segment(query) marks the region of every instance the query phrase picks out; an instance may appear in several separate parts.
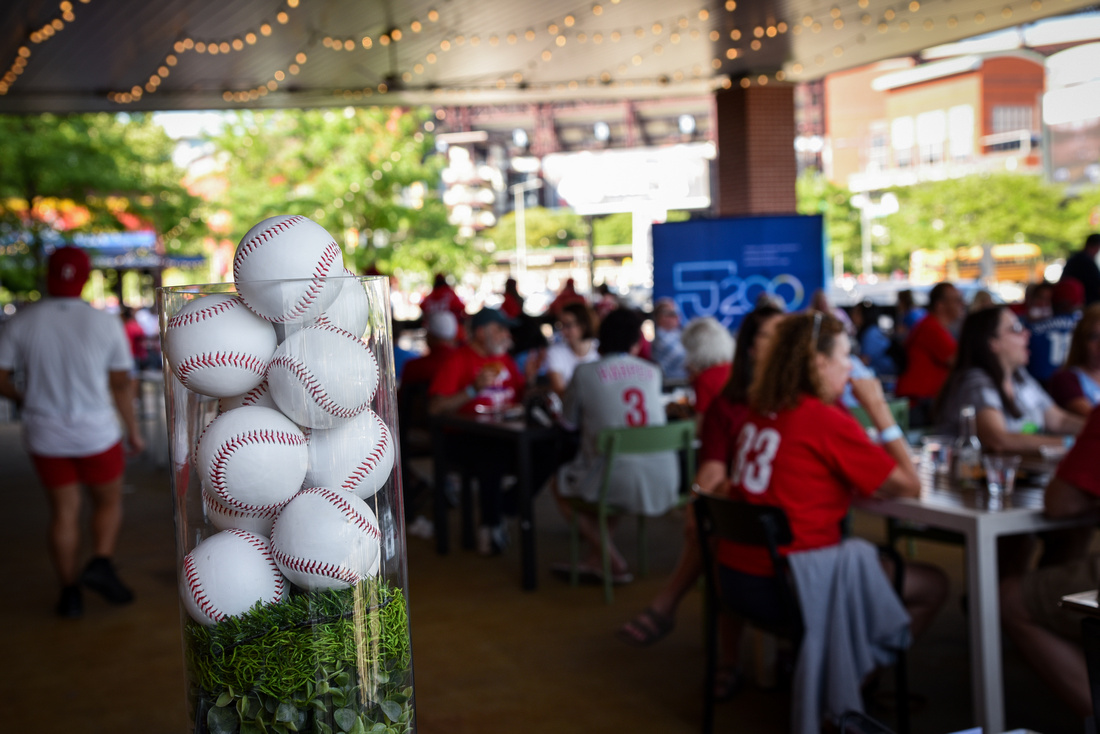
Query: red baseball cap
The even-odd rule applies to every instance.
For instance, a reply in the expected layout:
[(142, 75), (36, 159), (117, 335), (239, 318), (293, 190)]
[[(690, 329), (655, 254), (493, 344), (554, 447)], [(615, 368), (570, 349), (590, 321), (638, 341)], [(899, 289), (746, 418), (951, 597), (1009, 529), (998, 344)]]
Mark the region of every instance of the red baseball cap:
[(57, 249), (49, 256), (47, 274), (47, 289), (50, 295), (61, 297), (79, 297), (90, 273), (91, 263), (86, 251), (78, 247), (66, 246)]
[(1077, 279), (1072, 277), (1062, 277), (1054, 287), (1052, 293), (1052, 302), (1055, 307), (1059, 307), (1071, 309), (1082, 306), (1085, 300), (1085, 296), (1083, 284)]

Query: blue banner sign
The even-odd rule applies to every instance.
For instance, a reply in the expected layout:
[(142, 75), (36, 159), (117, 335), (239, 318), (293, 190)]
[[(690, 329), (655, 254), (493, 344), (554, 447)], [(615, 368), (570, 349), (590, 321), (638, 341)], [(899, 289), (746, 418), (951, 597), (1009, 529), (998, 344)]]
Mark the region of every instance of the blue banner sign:
[(713, 219), (657, 224), (653, 227), (654, 300), (667, 296), (677, 301), (685, 320), (710, 315), (732, 330), (736, 330), (745, 314), (752, 311), (761, 295), (767, 295), (790, 312), (806, 308), (814, 291), (825, 286), (825, 247), (822, 216), (758, 216), (754, 217)]

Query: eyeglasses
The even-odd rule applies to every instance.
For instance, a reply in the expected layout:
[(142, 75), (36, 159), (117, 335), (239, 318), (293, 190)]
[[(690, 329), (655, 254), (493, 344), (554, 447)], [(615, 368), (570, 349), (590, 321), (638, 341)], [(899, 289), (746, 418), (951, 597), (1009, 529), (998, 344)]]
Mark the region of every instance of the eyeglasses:
[(1012, 323), (1004, 333), (1020, 334), (1026, 331), (1026, 327), (1022, 323), (1018, 321), (1013, 321)]

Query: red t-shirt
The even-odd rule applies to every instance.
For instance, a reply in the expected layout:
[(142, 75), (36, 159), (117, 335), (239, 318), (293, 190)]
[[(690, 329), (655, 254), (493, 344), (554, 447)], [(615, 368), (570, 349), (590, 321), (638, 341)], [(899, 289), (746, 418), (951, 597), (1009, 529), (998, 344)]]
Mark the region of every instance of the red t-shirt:
[(525, 387), (525, 380), (511, 356), (507, 355), (482, 356), (467, 344), (454, 350), (432, 380), (429, 390), (429, 395), (451, 396), (464, 390), (471, 385), (482, 368), (491, 364), (496, 364), (503, 368), (496, 383), (480, 392), (460, 408), (460, 413), (476, 413), (479, 405), (485, 408), (493, 407), (495, 401), (498, 406), (518, 403)]
[(433, 347), (428, 354), (411, 360), (406, 363), (401, 374), (401, 382), (402, 386), (423, 383), (430, 383), (449, 358), (455, 347), (440, 343)]
[(1059, 464), (1056, 473), (1057, 477), (1091, 495), (1100, 496), (1100, 471), (1097, 471), (1097, 457), (1100, 453), (1100, 405), (1090, 412), (1085, 424), (1074, 445)]
[(426, 316), (432, 313), (443, 311), (449, 311), (454, 314), (460, 325), (461, 325), (466, 315), (464, 303), (449, 285), (442, 285), (434, 288), (422, 301), (420, 305), (422, 313)]
[(743, 403), (733, 403), (720, 396), (714, 399), (705, 413), (700, 431), (700, 448), (697, 456), (700, 464), (706, 461), (720, 461), (728, 473), (734, 454), (737, 437), (749, 413), (748, 407)]
[(696, 376), (692, 382), (692, 387), (695, 393), (695, 412), (700, 413), (705, 413), (714, 399), (722, 390), (729, 378), (731, 363), (724, 363), (707, 368)]
[[(750, 411), (738, 438), (731, 480), (731, 497), (751, 503), (778, 506), (785, 510), (792, 530), (793, 543), (779, 550), (784, 554), (836, 545), (841, 541), (840, 523), (847, 513), (854, 495), (871, 495), (881, 486), (895, 465), (894, 459), (882, 448), (871, 443), (861, 425), (850, 415), (813, 397), (804, 397), (798, 406), (775, 415), (763, 416)], [(736, 570), (755, 575), (770, 575), (773, 571), (766, 549), (727, 543), (719, 547), (718, 555), (720, 562)]]
[(896, 387), (896, 394), (903, 397), (920, 398), (931, 398), (936, 396), (945, 382), (957, 349), (957, 344), (955, 339), (934, 316), (929, 315), (917, 323), (910, 334), (906, 345), (908, 358), (906, 371), (899, 377)]

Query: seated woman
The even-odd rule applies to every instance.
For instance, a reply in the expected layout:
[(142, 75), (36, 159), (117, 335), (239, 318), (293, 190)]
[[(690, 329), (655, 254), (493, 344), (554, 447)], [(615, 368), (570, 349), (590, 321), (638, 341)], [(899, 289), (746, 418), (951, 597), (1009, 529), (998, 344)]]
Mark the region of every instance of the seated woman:
[[(840, 321), (820, 312), (787, 316), (779, 325), (766, 356), (758, 366), (749, 394), (749, 410), (739, 434), (729, 487), (730, 496), (747, 502), (779, 506), (787, 513), (794, 541), (779, 551), (785, 554), (835, 547), (841, 543), (841, 525), (855, 496), (919, 496), (920, 484), (900, 427), (895, 422), (877, 379), (871, 378), (851, 380), (854, 395), (875, 425), (884, 443), (874, 445), (858, 422), (836, 404), (851, 376), (851, 344)], [(747, 619), (782, 619), (782, 593), (766, 550), (722, 543), (718, 551), (721, 592), (732, 608)], [(908, 562), (901, 601), (910, 614), (910, 631), (915, 637), (925, 629), (944, 600), (948, 586), (946, 576), (934, 566)], [(803, 609), (803, 617), (818, 610)]]
[(719, 394), (729, 378), (734, 347), (734, 339), (728, 330), (712, 316), (692, 319), (683, 330), (681, 340), (686, 353), (685, 364), (691, 386), (695, 394), (694, 411), (699, 427), (703, 417), (712, 400)]
[[(642, 338), (641, 322), (635, 312), (617, 309), (605, 318), (599, 329), (599, 361), (578, 366), (565, 394), (563, 419), (581, 428), (581, 446), (577, 457), (559, 469), (552, 486), (565, 518), (572, 518), (574, 509), (568, 499), (576, 497), (593, 504), (598, 500), (605, 460), (598, 448), (598, 438), (603, 429), (666, 424), (661, 401), (661, 372), (659, 367), (636, 356)], [(652, 516), (663, 514), (677, 503), (679, 488), (679, 463), (675, 451), (627, 455), (617, 458), (607, 495), (608, 504), (630, 513)], [(602, 578), (601, 537), (594, 515), (582, 514), (578, 518), (581, 535), (589, 547), (589, 555), (580, 564), (582, 574)], [(626, 561), (613, 543), (608, 542), (613, 580), (618, 584), (632, 581)], [(569, 571), (569, 564), (554, 566), (555, 572)], [(616, 518), (610, 518), (609, 530), (613, 532)]]
[(1095, 405), (1100, 404), (1100, 304), (1094, 304), (1085, 310), (1074, 331), (1064, 366), (1052, 375), (1049, 382), (1050, 395), (1059, 406), (1076, 415), (1087, 416)]
[(1059, 407), (1026, 370), (1029, 355), (1027, 330), (1008, 306), (998, 305), (968, 315), (961, 330), (956, 360), (937, 399), (936, 410), (942, 433), (957, 436), (959, 415), (963, 406), (971, 405), (975, 407), (977, 435), (984, 449), (994, 452), (1038, 453), (1041, 446), (1061, 446), (1068, 442), (1062, 437), (1077, 434), (1083, 426), (1083, 418)]
[(575, 370), (578, 365), (593, 362), (599, 359), (597, 332), (599, 321), (593, 309), (582, 302), (573, 302), (562, 306), (558, 327), (561, 335), (561, 341), (553, 344), (548, 348), (546, 355), (546, 370), (550, 388), (560, 396), (563, 396)]
[[(741, 323), (729, 378), (721, 392), (706, 409), (700, 434), (701, 444), (698, 454), (699, 465), (695, 478), (695, 485), (699, 491), (712, 492), (727, 478), (728, 468), (733, 459), (735, 441), (747, 412), (747, 395), (755, 364), (768, 347), (783, 312), (774, 306), (764, 305), (749, 313)], [(651, 645), (663, 638), (673, 629), (679, 604), (686, 594), (697, 585), (702, 569), (694, 512), (685, 512), (684, 541), (677, 565), (672, 574), (648, 606), (620, 628), (616, 636), (625, 643), (642, 647)], [(736, 668), (736, 640), (733, 640), (731, 653), (723, 655), (715, 692), (718, 700), (729, 699), (740, 686)], [(735, 625), (729, 635), (725, 634), (725, 625), (723, 621), (723, 641), (740, 634), (740, 625)]]

